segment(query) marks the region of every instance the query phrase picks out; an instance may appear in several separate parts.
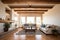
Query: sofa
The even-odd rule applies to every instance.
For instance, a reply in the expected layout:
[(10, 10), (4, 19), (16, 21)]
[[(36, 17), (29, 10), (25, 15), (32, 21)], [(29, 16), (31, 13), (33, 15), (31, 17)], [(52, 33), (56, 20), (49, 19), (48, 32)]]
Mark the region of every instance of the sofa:
[(38, 28), (36, 28), (36, 24), (24, 24), (23, 27), (25, 31), (34, 31)]
[(52, 30), (57, 30), (59, 34), (60, 32), (60, 27), (55, 25), (45, 24), (47, 25), (44, 24), (40, 26), (40, 30), (46, 34), (53, 34)]

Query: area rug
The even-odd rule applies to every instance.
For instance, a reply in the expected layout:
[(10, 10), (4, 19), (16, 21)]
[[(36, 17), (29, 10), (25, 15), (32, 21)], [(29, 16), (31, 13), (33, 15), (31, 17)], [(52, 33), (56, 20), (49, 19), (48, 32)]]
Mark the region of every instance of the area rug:
[(31, 31), (25, 32), (25, 30), (22, 30), (17, 33), (15, 34), (18, 35), (40, 35), (44, 34), (42, 31), (38, 30), (34, 31), (36, 32)]

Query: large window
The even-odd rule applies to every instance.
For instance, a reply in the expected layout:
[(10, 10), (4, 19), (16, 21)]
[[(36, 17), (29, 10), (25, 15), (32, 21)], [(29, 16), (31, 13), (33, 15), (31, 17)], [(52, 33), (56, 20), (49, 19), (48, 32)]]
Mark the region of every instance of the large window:
[(35, 23), (39, 25), (41, 24), (41, 17), (34, 17), (36, 16), (32, 17), (26, 16), (28, 17), (20, 17), (20, 23), (23, 24), (27, 23), (30, 24), (35, 24)]
[(35, 22), (35, 17), (27, 17), (27, 23), (31, 23), (34, 24)]
[(41, 17), (36, 17), (36, 24), (41, 24)]
[(20, 22), (21, 24), (25, 24), (25, 17), (20, 17)]

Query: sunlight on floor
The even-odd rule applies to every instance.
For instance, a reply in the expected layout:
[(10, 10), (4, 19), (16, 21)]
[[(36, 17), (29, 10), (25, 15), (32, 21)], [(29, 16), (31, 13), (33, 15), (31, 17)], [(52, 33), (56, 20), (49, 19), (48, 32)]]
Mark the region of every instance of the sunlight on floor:
[(25, 40), (26, 39), (26, 35), (16, 35), (16, 32), (14, 35), (14, 39), (17, 40), (19, 37), (19, 40)]
[(26, 40), (27, 37), (29, 40), (31, 40), (29, 38), (35, 39), (34, 38), (36, 39), (34, 40), (41, 40), (41, 36), (43, 35), (31, 35), (33, 36), (29, 35), (16, 35), (16, 32), (14, 35), (14, 39), (17, 40), (17, 38), (20, 40)]
[(27, 39), (26, 38), (26, 35), (20, 35), (20, 39), (23, 40)]
[(41, 40), (41, 36), (43, 35), (35, 35), (36, 40)]

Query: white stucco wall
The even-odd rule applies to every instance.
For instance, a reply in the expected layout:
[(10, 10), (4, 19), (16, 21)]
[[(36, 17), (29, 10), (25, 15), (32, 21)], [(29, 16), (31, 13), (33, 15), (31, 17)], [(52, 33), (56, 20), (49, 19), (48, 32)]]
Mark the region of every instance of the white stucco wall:
[(47, 13), (46, 11), (44, 15), (43, 13), (43, 23), (46, 24), (52, 24), (60, 26), (60, 4), (57, 4), (54, 6), (55, 7), (49, 10), (48, 11)]
[[(15, 11), (10, 9), (6, 4), (3, 4), (0, 0), (0, 18), (5, 19), (6, 17), (6, 11), (5, 11), (7, 7), (11, 12), (11, 20), (16, 20), (13, 18), (17, 17), (17, 21), (16, 22), (14, 21), (10, 28), (10, 30), (14, 29), (15, 27), (15, 23), (17, 23), (17, 29), (19, 26), (19, 22), (18, 18), (19, 14), (18, 16), (17, 12), (15, 12)], [(3, 27), (4, 23), (0, 23), (0, 33), (5, 32), (3, 31), (4, 25)], [(16, 15), (16, 16), (15, 17), (15, 15)]]
[[(5, 6), (0, 0), (0, 18), (5, 19), (6, 16), (5, 11)], [(4, 31), (3, 30), (4, 26), (2, 25), (5, 23), (0, 23), (0, 33)]]
[[(11, 15), (12, 13), (12, 19), (10, 20), (13, 20), (10, 30), (13, 29), (20, 27), (19, 26), (19, 14), (16, 13), (18, 12), (16, 12), (12, 9)], [(15, 24), (17, 24), (16, 28), (15, 25)]]

